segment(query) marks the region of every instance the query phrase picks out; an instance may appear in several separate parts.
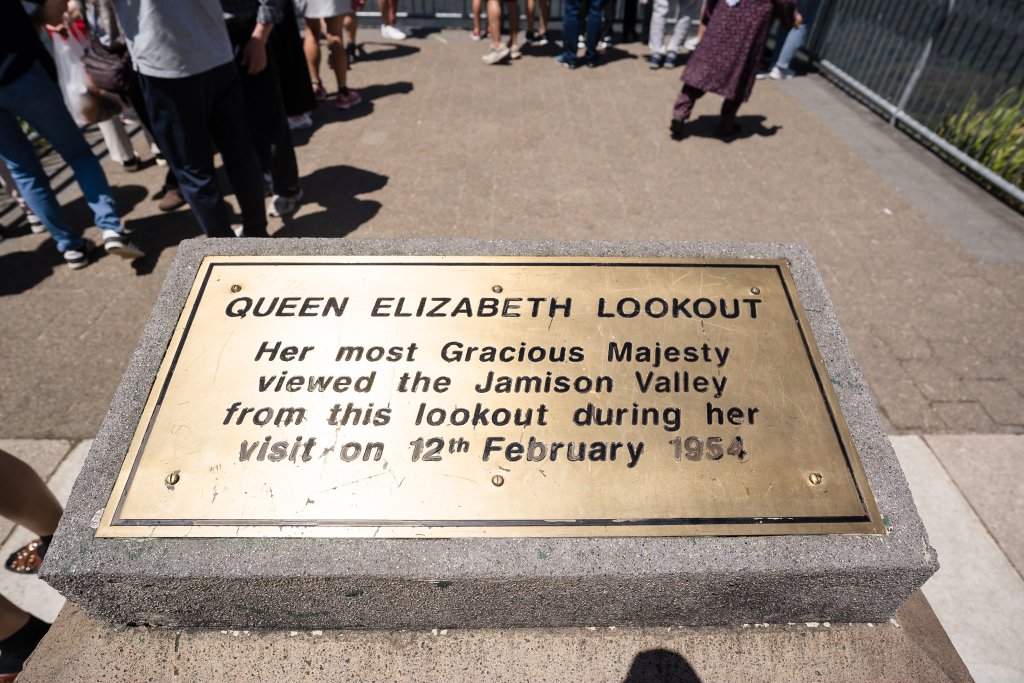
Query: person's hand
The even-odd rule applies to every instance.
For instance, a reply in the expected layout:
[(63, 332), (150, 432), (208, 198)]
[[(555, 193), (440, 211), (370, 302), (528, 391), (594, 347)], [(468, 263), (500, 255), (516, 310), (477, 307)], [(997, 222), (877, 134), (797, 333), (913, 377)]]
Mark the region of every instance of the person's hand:
[(803, 23), (803, 17), (799, 11), (795, 11), (794, 28), (800, 28)]
[(249, 75), (256, 75), (266, 68), (267, 64), (266, 44), (266, 40), (253, 36), (246, 44), (243, 50), (242, 63)]

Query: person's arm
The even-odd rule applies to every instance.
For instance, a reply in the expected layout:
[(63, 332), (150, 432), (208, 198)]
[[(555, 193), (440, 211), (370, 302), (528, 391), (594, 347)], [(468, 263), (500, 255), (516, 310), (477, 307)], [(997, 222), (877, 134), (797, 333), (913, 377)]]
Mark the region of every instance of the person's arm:
[(774, 0), (774, 5), (775, 13), (780, 22), (788, 29), (799, 28), (802, 23), (802, 17), (797, 10), (797, 4), (796, 0)]
[(279, 23), (283, 17), (283, 12), (279, 0), (260, 0), (260, 5), (257, 15), (257, 22), (250, 39), (244, 48), (242, 62), (251, 76), (259, 73), (266, 68), (267, 62), (266, 45), (275, 23)]

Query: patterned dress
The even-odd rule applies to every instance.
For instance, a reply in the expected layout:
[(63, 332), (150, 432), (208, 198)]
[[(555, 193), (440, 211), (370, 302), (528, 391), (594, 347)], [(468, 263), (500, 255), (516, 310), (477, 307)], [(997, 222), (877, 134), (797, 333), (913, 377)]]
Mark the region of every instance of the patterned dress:
[(708, 0), (706, 14), (707, 30), (687, 63), (681, 79), (687, 85), (703, 91), (713, 92), (738, 103), (748, 99), (755, 81), (773, 17), (777, 17), (789, 28), (795, 21), (796, 0), (742, 0), (732, 8), (723, 0)]

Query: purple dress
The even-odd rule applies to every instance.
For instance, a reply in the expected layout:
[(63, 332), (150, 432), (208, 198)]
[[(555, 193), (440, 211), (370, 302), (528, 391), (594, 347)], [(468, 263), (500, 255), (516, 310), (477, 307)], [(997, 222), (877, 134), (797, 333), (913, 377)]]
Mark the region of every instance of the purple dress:
[(718, 94), (729, 100), (745, 101), (749, 98), (760, 63), (773, 17), (777, 17), (790, 29), (795, 21), (796, 0), (742, 0), (732, 8), (723, 0), (708, 0), (706, 12), (707, 30), (687, 63), (681, 79), (688, 86)]

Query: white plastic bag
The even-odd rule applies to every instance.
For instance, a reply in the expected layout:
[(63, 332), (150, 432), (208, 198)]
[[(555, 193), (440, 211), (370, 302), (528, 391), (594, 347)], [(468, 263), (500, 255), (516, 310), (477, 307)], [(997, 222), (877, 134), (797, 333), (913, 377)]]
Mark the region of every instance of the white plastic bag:
[(78, 125), (84, 125), (89, 122), (85, 114), (89, 92), (88, 82), (83, 62), (87, 40), (84, 30), (78, 24), (71, 24), (67, 36), (57, 33), (52, 33), (53, 51), (57, 69), (59, 82), (66, 107)]

